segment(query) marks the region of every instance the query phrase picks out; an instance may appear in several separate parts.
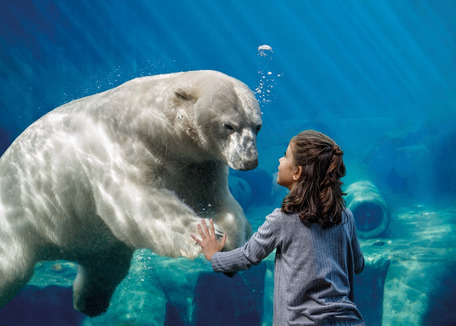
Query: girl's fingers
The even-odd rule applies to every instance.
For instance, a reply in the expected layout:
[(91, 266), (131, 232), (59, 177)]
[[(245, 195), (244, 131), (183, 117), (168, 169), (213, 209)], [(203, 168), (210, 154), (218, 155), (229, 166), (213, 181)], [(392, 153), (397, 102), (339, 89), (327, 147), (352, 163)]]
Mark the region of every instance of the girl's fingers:
[(191, 236), (197, 243), (201, 245), (201, 243), (202, 243), (200, 239), (199, 240), (196, 236), (195, 237), (192, 233)]
[(215, 231), (214, 224), (212, 219), (210, 219), (211, 234), (212, 235), (215, 237)]
[(221, 244), (221, 248), (223, 248), (225, 244), (227, 238), (226, 233), (224, 233), (222, 239), (221, 243), (219, 244)]
[(197, 225), (198, 229), (198, 230), (202, 238), (203, 241), (206, 237), (206, 235), (203, 230), (200, 224)]
[(205, 220), (203, 218), (202, 223), (205, 234), (205, 236), (210, 237), (211, 234), (210, 233)]

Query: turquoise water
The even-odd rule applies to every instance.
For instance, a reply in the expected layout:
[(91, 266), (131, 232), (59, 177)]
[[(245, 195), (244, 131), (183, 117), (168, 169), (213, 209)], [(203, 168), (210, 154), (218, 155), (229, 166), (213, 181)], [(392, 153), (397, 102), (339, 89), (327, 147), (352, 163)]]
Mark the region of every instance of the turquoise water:
[[(348, 173), (344, 185), (360, 187), (359, 181), (369, 180), (388, 213), (375, 217), (360, 215), (358, 230), (368, 234), (360, 241), (369, 267), (357, 278), (356, 299), (369, 325), (455, 325), (456, 319), (453, 295), (456, 286), (453, 275), (456, 270), (455, 247), (456, 153), (453, 149), (456, 138), (456, 1), (209, 1), (72, 1), (16, 0), (0, 1), (0, 153), (4, 152), (17, 136), (42, 115), (67, 102), (112, 88), (135, 77), (190, 70), (209, 69), (218, 70), (241, 80), (255, 91), (263, 112), (263, 128), (258, 139), (260, 163), (256, 170), (242, 173), (231, 171), (231, 188), (254, 228), (261, 224), (266, 214), (279, 205), (284, 194), (273, 182), (278, 162), (291, 136), (304, 129), (316, 129), (333, 137), (344, 150)], [(135, 255), (130, 273), (118, 289), (106, 314), (96, 318), (87, 318), (72, 309), (71, 283), (77, 270), (71, 262), (44, 262), (37, 266), (34, 277), (18, 296), (0, 311), (0, 325), (271, 325), (273, 257), (256, 267), (231, 279), (212, 274), (205, 260), (167, 259), (142, 250)]]

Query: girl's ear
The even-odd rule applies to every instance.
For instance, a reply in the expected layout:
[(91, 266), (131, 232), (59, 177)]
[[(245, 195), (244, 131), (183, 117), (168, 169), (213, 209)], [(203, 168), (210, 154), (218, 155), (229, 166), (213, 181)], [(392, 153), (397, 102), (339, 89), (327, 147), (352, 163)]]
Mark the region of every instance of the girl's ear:
[(298, 181), (301, 178), (302, 174), (303, 171), (302, 166), (298, 166), (294, 171), (293, 175), (293, 179), (294, 181)]

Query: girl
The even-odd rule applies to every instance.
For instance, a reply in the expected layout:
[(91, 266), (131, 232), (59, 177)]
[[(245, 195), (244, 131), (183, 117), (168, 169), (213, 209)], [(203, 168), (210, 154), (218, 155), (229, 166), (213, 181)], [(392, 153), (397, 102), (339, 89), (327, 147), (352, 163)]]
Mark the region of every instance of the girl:
[(324, 134), (307, 129), (292, 138), (284, 156), (279, 161), (277, 183), (289, 189), (288, 195), (284, 198), (281, 209), (276, 209), (267, 217), (265, 222), (244, 246), (228, 252), (221, 252), (226, 240), (225, 234), (220, 242), (216, 237), (212, 219), (209, 228), (204, 221), (198, 227), (201, 239), (191, 235), (201, 246), (205, 257), (212, 263), (213, 271), (228, 273), (247, 269), (259, 263), (275, 249), (274, 302), (273, 324), (277, 326), (282, 325), (364, 325), (363, 319), (353, 300), (353, 274), (362, 272), (364, 265), (364, 260), (357, 237), (352, 213), (344, 206), (341, 177), (345, 176), (345, 167), (342, 159), (343, 153), (337, 144)]

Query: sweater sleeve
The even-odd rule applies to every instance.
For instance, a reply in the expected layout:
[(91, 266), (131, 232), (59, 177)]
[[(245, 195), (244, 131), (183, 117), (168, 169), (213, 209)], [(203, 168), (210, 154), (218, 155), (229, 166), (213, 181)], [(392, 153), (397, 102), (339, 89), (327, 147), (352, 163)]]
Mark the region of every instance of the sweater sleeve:
[(349, 210), (347, 209), (346, 211), (348, 216), (351, 221), (352, 233), (352, 247), (354, 256), (355, 270), (355, 274), (359, 274), (363, 271), (365, 262), (364, 259), (363, 255), (361, 251), (359, 241), (357, 236), (353, 213)]
[(264, 223), (243, 247), (238, 248), (228, 252), (219, 252), (213, 255), (211, 260), (213, 270), (216, 272), (222, 272), (226, 273), (249, 269), (253, 265), (257, 265), (265, 258), (276, 248), (278, 241), (278, 231), (277, 214), (272, 213), (266, 217), (266, 221)]

